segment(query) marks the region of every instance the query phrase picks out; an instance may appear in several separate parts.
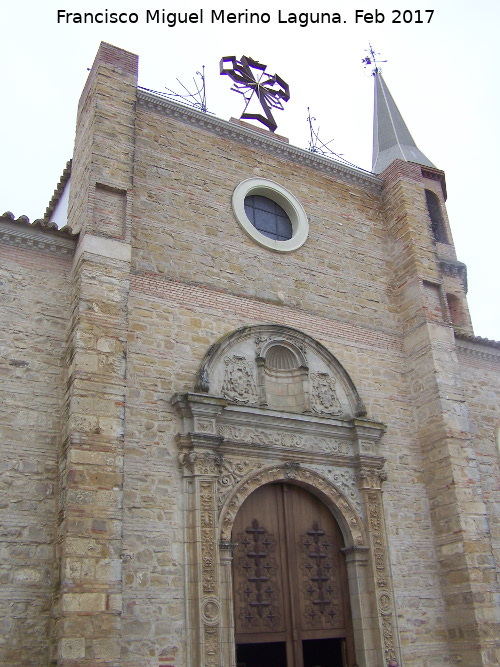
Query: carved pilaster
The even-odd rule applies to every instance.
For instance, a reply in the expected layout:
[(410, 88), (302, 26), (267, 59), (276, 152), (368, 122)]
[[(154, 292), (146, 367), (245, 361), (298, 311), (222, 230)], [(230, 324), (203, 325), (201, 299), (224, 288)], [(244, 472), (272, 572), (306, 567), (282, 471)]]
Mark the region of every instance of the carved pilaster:
[(238, 545), (228, 540), (222, 540), (219, 544), (219, 548), (221, 572), (221, 590), (222, 612), (221, 645), (221, 649), (223, 660), (221, 664), (231, 667), (236, 667), (235, 649), (234, 616), (234, 609), (232, 591), (232, 574), (231, 570), (234, 550)]
[(361, 465), (358, 470), (359, 485), (362, 492), (366, 508), (367, 524), (372, 556), (372, 566), (380, 636), (385, 662), (398, 659), (399, 647), (394, 607), (392, 579), (390, 570), (382, 498), (381, 484), (388, 478), (382, 464), (374, 465), (370, 460), (371, 465)]
[(187, 598), (188, 610), (193, 632), (190, 644), (191, 666), (218, 667), (221, 663), (221, 584), (219, 553), (219, 547), (217, 539), (217, 510), (216, 505), (217, 473), (212, 471), (218, 470), (218, 454), (206, 453), (210, 455), (199, 457), (194, 464), (191, 478), (186, 478), (186, 482), (194, 492), (186, 493), (189, 505), (189, 513), (187, 544), (189, 577), (187, 583)]
[(187, 502), (186, 540), (188, 559), (187, 593), (186, 597), (191, 628), (189, 651), (191, 667), (219, 667), (223, 661), (221, 652), (222, 640), (222, 599), (228, 591), (221, 591), (221, 569), (223, 565), (219, 559), (219, 548), (217, 532), (217, 481), (221, 474), (224, 458), (218, 450), (223, 438), (217, 435), (216, 419), (226, 404), (226, 400), (204, 394), (176, 395), (172, 401), (182, 418), (185, 432), (177, 436), (179, 456), (185, 483), (185, 495)]

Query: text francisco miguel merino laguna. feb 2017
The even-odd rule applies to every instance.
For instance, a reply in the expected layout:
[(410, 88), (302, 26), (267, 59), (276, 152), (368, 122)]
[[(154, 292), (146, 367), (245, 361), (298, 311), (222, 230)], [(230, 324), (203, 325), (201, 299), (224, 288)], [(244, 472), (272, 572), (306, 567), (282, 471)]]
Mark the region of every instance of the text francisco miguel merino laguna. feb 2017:
[(370, 23), (417, 24), (430, 23), (435, 10), (421, 10), (399, 9), (383, 12), (376, 9), (369, 11), (358, 9), (351, 10), (350, 15), (342, 15), (338, 12), (290, 12), (280, 9), (271, 14), (267, 12), (252, 12), (247, 10), (240, 12), (228, 12), (223, 9), (200, 10), (193, 12), (178, 12), (161, 9), (144, 9), (141, 13), (112, 11), (107, 9), (97, 12), (70, 12), (63, 9), (57, 9), (57, 23), (64, 24), (136, 24), (140, 23), (151, 24), (161, 24), (171, 28), (188, 24), (196, 25), (205, 23), (234, 25), (235, 24), (267, 24), (272, 23), (294, 25), (302, 27), (318, 24)]

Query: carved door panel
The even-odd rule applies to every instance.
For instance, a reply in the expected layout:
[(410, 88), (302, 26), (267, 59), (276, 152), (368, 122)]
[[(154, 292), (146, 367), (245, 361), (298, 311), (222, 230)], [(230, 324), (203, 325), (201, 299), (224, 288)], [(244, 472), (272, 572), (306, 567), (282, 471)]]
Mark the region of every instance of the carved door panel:
[(272, 667), (346, 667), (355, 663), (345, 563), (342, 551), (343, 539), (336, 521), (320, 500), (300, 487), (284, 484), (271, 484), (262, 487), (252, 494), (238, 512), (233, 530), (233, 541), (239, 544), (234, 551), (233, 576), (237, 662), (242, 667), (265, 667), (272, 654)]

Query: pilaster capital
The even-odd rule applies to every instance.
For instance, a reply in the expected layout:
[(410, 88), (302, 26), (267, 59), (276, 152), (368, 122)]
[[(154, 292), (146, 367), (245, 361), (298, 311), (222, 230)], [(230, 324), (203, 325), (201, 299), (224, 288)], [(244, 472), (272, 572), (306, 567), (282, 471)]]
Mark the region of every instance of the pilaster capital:
[(362, 489), (372, 491), (381, 491), (382, 483), (387, 480), (387, 472), (385, 468), (385, 459), (380, 458), (362, 457), (357, 457), (357, 471), (359, 486)]
[(210, 435), (216, 435), (216, 419), (227, 405), (227, 400), (221, 397), (209, 395), (204, 393), (187, 393), (183, 394), (176, 394), (171, 398), (171, 403), (181, 417), (183, 422), (183, 433), (196, 433)]
[(183, 470), (184, 476), (203, 476), (218, 477), (221, 471), (224, 459), (222, 454), (215, 451), (197, 450), (194, 448), (187, 448), (181, 446), (178, 458)]
[(375, 421), (358, 417), (353, 420), (353, 430), (355, 435), (354, 444), (356, 453), (360, 456), (368, 456), (376, 454), (378, 444), (380, 440), (385, 433), (387, 429), (386, 425), (380, 422)]

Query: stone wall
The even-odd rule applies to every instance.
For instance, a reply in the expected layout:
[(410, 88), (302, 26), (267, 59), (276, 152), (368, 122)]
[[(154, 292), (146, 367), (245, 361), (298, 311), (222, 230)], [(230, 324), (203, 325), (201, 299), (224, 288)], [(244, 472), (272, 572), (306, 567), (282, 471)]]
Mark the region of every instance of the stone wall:
[(55, 548), (58, 496), (57, 463), (61, 445), (61, 428), (63, 389), (63, 354), (69, 315), (69, 279), (74, 241), (32, 228), (26, 223), (16, 223), (3, 217), (0, 221), (0, 288), (2, 307), (0, 322), (0, 381), (2, 397), (0, 401), (1, 492), (0, 499), (0, 620), (0, 663), (6, 665), (48, 665), (52, 632), (52, 602), (57, 583)]
[(482, 344), (476, 341), (463, 338), (458, 340), (458, 349), (461, 372), (464, 384), (474, 437), (475, 452), (481, 477), (481, 485), (484, 499), (487, 510), (488, 534), (489, 539), (482, 545), (477, 557), (491, 564), (494, 581), (500, 571), (500, 417), (498, 409), (500, 404), (500, 347), (498, 343)]

